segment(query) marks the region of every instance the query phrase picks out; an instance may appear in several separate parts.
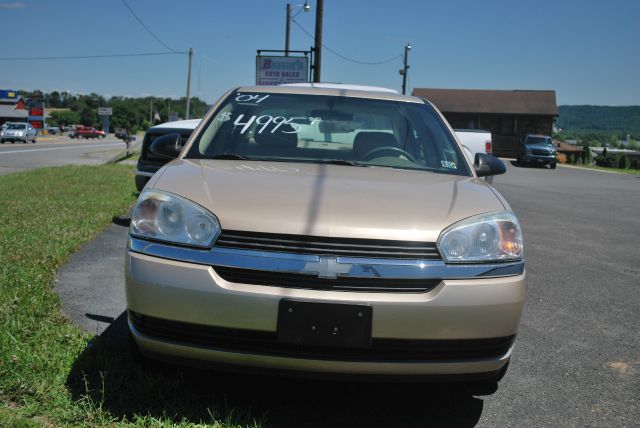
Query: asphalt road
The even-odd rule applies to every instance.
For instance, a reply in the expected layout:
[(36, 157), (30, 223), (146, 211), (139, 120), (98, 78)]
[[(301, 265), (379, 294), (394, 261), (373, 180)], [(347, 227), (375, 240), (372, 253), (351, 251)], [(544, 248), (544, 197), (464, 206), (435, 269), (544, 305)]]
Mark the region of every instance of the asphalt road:
[[(510, 368), (497, 391), (490, 396), (470, 397), (437, 393), (429, 386), (341, 385), (305, 384), (305, 390), (312, 391), (313, 397), (295, 392), (300, 384), (283, 382), (291, 391), (275, 400), (259, 394), (225, 392), (225, 401), (267, 411), (278, 425), (304, 425), (312, 421), (327, 420), (354, 426), (363, 420), (382, 425), (409, 426), (592, 426), (625, 427), (638, 426), (640, 419), (640, 251), (639, 247), (640, 213), (640, 177), (559, 167), (555, 170), (508, 166), (507, 175), (496, 177), (494, 185), (507, 199), (521, 221), (524, 233), (527, 269), (527, 301)], [(116, 218), (114, 225), (72, 257), (59, 273), (56, 288), (62, 299), (64, 313), (92, 333), (125, 329), (124, 322), (109, 324), (121, 315), (125, 307), (122, 269), (127, 230)], [(197, 374), (193, 378), (205, 378), (214, 383), (210, 375)], [(353, 405), (340, 405), (341, 399)]]
[(125, 143), (111, 136), (101, 140), (92, 139), (86, 140), (78, 140), (60, 136), (54, 137), (39, 137), (36, 144), (8, 143), (0, 144), (0, 174), (4, 174), (22, 170), (51, 166), (74, 165), (95, 165), (104, 163), (120, 152), (126, 147)]

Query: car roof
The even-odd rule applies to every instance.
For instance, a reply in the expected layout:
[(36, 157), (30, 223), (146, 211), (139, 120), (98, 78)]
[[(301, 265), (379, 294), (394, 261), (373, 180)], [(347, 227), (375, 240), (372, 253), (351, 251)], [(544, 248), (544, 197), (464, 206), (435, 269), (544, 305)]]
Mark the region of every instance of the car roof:
[(149, 130), (155, 130), (168, 128), (171, 129), (190, 129), (192, 130), (196, 128), (199, 123), (200, 123), (201, 119), (190, 119), (188, 120), (182, 120), (170, 122), (166, 122), (149, 128)]
[(383, 87), (363, 85), (346, 84), (338, 83), (290, 83), (288, 84), (282, 84), (278, 86), (302, 87), (315, 88), (342, 89), (358, 90), (362, 91), (381, 92), (400, 94), (397, 90)]
[(381, 89), (373, 86), (374, 90), (368, 89), (362, 89), (368, 87), (357, 85), (329, 84), (305, 84), (304, 86), (290, 84), (292, 85), (264, 86), (251, 86), (241, 87), (235, 90), (239, 92), (260, 93), (273, 93), (290, 94), (313, 95), (342, 96), (357, 98), (362, 98), (397, 101), (423, 104), (426, 102), (417, 97), (403, 95), (393, 92), (378, 90)]

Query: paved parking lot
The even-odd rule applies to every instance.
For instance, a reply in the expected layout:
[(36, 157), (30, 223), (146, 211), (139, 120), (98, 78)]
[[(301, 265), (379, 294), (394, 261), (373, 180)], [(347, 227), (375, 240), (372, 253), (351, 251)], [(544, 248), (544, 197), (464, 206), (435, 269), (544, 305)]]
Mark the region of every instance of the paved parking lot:
[[(528, 294), (525, 311), (509, 371), (496, 393), (487, 396), (473, 397), (452, 393), (427, 385), (336, 384), (323, 382), (274, 381), (250, 377), (225, 377), (216, 374), (188, 371), (186, 375), (195, 388), (215, 397), (224, 397), (224, 405), (250, 407), (258, 413), (266, 412), (277, 425), (296, 426), (310, 424), (388, 426), (590, 426), (625, 427), (637, 426), (640, 419), (640, 263), (640, 177), (559, 167), (555, 170), (539, 168), (522, 168), (509, 164), (507, 175), (496, 177), (494, 185), (506, 198), (521, 220), (525, 240)], [(125, 308), (122, 270), (127, 228), (115, 223), (107, 232), (75, 255), (58, 276), (57, 290), (62, 297), (64, 312), (91, 332), (101, 332), (106, 328), (105, 336), (120, 336), (126, 326), (119, 317)], [(104, 391), (108, 398), (118, 391)]]

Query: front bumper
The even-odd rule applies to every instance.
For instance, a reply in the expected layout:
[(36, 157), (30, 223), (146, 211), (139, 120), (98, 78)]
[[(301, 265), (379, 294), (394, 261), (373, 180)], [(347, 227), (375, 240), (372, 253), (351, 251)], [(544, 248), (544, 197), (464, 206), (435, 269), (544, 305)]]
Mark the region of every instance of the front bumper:
[(557, 161), (555, 155), (550, 156), (544, 155), (540, 155), (529, 154), (525, 155), (525, 161), (530, 162), (535, 162), (547, 164), (550, 163)]
[(3, 141), (14, 141), (12, 142), (18, 141), (22, 142), (23, 141), (27, 141), (28, 137), (26, 136), (0, 136), (0, 139)]
[[(427, 292), (359, 292), (288, 288), (225, 281), (211, 265), (171, 260), (128, 250), (126, 258), (126, 282), (130, 329), (142, 353), (167, 360), (189, 362), (195, 361), (275, 370), (352, 375), (456, 375), (493, 373), (499, 370), (509, 359), (521, 315), (525, 291), (524, 272), (510, 276), (441, 280)], [(356, 350), (304, 348), (283, 346), (276, 341), (279, 301), (284, 298), (313, 302), (364, 304), (372, 307), (372, 343), (370, 348)]]

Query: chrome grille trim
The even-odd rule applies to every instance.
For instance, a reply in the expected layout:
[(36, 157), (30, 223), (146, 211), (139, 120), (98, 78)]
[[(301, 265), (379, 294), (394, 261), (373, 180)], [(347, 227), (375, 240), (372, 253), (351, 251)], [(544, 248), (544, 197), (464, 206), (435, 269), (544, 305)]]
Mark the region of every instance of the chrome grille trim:
[(358, 278), (434, 279), (443, 280), (504, 277), (518, 275), (524, 273), (524, 261), (516, 261), (493, 263), (465, 264), (447, 264), (440, 260), (419, 260), (346, 257), (331, 257), (315, 255), (235, 249), (214, 246), (210, 249), (201, 249), (186, 247), (151, 241), (129, 236), (128, 249), (133, 252), (166, 259), (209, 266), (217, 266), (278, 272), (307, 274), (325, 278), (335, 278), (339, 276)]

